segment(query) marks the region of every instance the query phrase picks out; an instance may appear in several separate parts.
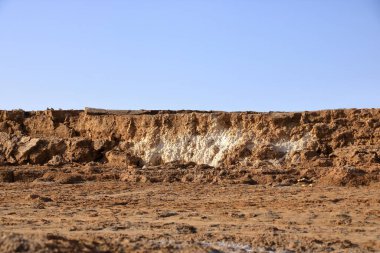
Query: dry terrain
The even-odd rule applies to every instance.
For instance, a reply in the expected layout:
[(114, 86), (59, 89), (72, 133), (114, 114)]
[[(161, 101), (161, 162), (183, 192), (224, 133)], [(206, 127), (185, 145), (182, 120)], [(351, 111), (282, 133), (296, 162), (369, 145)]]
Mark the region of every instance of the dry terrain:
[(0, 111), (0, 252), (195, 252), (380, 252), (380, 109), (355, 109), (292, 113), (169, 111), (115, 111), (88, 109), (84, 111)]

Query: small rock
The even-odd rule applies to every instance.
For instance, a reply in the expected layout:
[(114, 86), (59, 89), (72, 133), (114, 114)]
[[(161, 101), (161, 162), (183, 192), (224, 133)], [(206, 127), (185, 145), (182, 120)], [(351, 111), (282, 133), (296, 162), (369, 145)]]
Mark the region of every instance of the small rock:
[(193, 175), (189, 174), (184, 175), (181, 179), (181, 182), (185, 182), (183, 183), (188, 182), (192, 182), (194, 179)]
[(245, 218), (245, 214), (243, 213), (237, 212), (233, 212), (229, 214), (231, 217), (236, 218), (242, 219)]
[(251, 175), (248, 175), (246, 176), (241, 179), (241, 183), (244, 184), (252, 185), (256, 185), (257, 183), (256, 181), (252, 179)]
[(66, 161), (65, 161), (61, 155), (57, 155), (53, 156), (48, 162), (47, 165), (50, 166), (60, 166), (64, 164), (65, 164)]
[(227, 171), (223, 169), (219, 172), (219, 174), (218, 175), (222, 177), (222, 176), (226, 176), (227, 175)]
[(297, 182), (300, 183), (310, 184), (314, 182), (312, 180), (305, 177), (303, 177), (299, 179), (298, 178)]
[(32, 138), (25, 136), (21, 138), (18, 144), (18, 148), (16, 154), (15, 152), (15, 157), (17, 161), (21, 162), (27, 159), (28, 155), (35, 149), (36, 149), (41, 141), (39, 138)]
[(176, 229), (179, 234), (190, 234), (197, 233), (197, 231), (196, 227), (190, 225), (184, 224), (180, 224), (182, 225), (177, 225)]
[(178, 213), (174, 211), (164, 211), (166, 212), (162, 212), (157, 215), (158, 218), (164, 218), (178, 215)]
[(57, 180), (57, 182), (61, 184), (72, 184), (81, 183), (85, 181), (81, 175), (77, 174), (67, 174), (60, 176)]
[(39, 201), (39, 202), (33, 204), (33, 208), (38, 209), (45, 209), (45, 204), (44, 203)]
[(35, 194), (30, 194), (28, 198), (33, 200), (37, 200), (43, 202), (52, 202), (53, 200), (49, 197), (39, 196), (41, 195)]
[(0, 182), (3, 182), (10, 183), (14, 182), (14, 174), (13, 170), (0, 170)]
[(103, 169), (97, 166), (87, 165), (89, 164), (87, 164), (84, 170), (85, 173), (92, 174), (99, 174), (103, 172)]

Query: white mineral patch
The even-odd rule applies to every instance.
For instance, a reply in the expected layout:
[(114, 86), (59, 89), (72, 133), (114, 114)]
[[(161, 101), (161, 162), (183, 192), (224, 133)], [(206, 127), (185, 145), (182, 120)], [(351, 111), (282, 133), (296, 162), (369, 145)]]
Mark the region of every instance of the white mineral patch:
[(299, 151), (303, 150), (306, 146), (308, 141), (310, 141), (310, 134), (307, 134), (298, 140), (283, 140), (276, 143), (273, 143), (273, 145), (281, 151), (286, 153), (290, 153), (295, 151)]
[[(232, 152), (239, 144), (241, 149), (245, 143), (247, 149), (254, 150), (262, 145), (270, 144), (266, 140), (254, 137), (245, 131), (244, 135), (241, 131), (231, 128), (226, 128), (219, 125), (217, 121), (214, 121), (207, 132), (204, 134), (195, 135), (190, 133), (186, 134), (160, 134), (160, 136), (147, 135), (142, 139), (135, 143), (131, 150), (136, 155), (142, 158), (147, 164), (158, 164), (162, 162), (180, 161), (185, 162), (195, 162), (199, 164), (207, 164), (213, 166), (218, 166), (228, 152)], [(298, 140), (287, 140), (289, 139), (280, 140), (275, 143), (271, 143), (273, 147), (287, 154), (295, 151), (302, 150), (310, 138), (309, 134)]]
[(163, 162), (168, 162), (177, 160), (181, 161), (208, 164), (216, 167), (223, 157), (224, 154), (235, 147), (238, 143), (242, 141), (242, 137), (240, 133), (232, 133), (229, 131), (216, 129), (215, 131), (210, 131), (205, 135), (187, 135), (177, 136), (174, 140), (165, 135), (161, 136), (159, 144), (153, 147), (149, 148), (148, 143), (151, 143), (150, 138), (145, 138), (135, 144), (133, 150), (136, 155), (141, 155), (146, 162), (150, 163), (154, 163), (156, 159), (161, 158)]

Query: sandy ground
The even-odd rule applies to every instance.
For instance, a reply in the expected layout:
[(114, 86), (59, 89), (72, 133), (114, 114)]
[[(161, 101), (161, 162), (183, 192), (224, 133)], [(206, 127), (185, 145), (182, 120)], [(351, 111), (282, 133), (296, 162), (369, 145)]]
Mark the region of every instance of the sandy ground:
[(273, 186), (238, 184), (206, 184), (173, 182), (175, 183), (134, 183), (109, 180), (104, 182), (91, 181), (74, 184), (62, 184), (55, 182), (28, 182), (0, 183), (0, 252), (127, 252), (131, 251), (144, 252), (156, 251), (167, 252), (336, 252), (380, 252), (380, 184), (363, 187), (327, 187), (295, 185), (291, 186)]

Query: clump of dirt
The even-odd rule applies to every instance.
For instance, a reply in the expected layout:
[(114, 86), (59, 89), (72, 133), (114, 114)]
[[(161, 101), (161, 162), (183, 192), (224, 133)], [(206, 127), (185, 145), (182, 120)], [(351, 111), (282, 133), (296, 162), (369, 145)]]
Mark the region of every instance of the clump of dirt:
[(362, 169), (358, 169), (354, 167), (345, 167), (341, 168), (335, 168), (330, 170), (325, 173), (320, 177), (319, 182), (322, 185), (327, 185), (350, 186), (363, 186), (368, 185), (372, 182), (378, 182), (380, 178), (380, 170), (378, 169), (367, 171)]
[(14, 174), (13, 170), (9, 170), (7, 169), (5, 170), (0, 170), (0, 182), (3, 182), (10, 183), (14, 182)]

